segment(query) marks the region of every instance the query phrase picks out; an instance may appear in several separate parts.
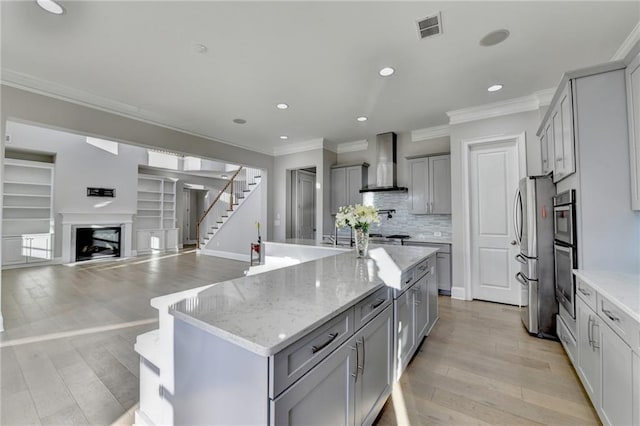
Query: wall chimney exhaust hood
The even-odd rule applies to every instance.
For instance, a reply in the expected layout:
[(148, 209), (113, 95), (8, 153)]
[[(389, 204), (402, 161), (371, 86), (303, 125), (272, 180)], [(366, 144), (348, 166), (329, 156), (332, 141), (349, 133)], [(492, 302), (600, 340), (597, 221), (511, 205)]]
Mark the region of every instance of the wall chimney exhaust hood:
[(373, 192), (408, 192), (407, 187), (397, 187), (397, 135), (392, 132), (376, 135), (377, 162), (376, 165), (376, 184), (364, 187), (360, 191), (360, 193)]

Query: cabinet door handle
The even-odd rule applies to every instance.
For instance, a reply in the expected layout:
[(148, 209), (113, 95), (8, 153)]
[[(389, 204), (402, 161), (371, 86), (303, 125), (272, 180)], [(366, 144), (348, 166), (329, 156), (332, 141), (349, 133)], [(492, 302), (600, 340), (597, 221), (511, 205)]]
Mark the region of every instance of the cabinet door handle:
[(562, 163), (562, 157), (557, 157), (556, 160), (556, 162), (560, 163), (561, 161)]
[(384, 298), (377, 298), (378, 302), (376, 303), (372, 303), (371, 305), (371, 309), (373, 310), (377, 308), (385, 302), (387, 300)]
[(592, 329), (591, 322), (592, 324), (592, 319), (591, 315), (589, 315), (588, 322), (587, 330), (588, 334), (588, 338), (589, 346), (593, 347), (592, 346), (592, 336), (591, 338)]
[(595, 316), (591, 324), (592, 332), (591, 330), (592, 340), (592, 345), (594, 352), (596, 349), (600, 349), (600, 348), (599, 344), (596, 344), (595, 335), (593, 328), (597, 326), (599, 327), (597, 323), (596, 324), (596, 319)]
[(365, 339), (363, 335), (361, 343), (362, 345), (362, 372), (361, 374), (365, 373), (364, 372), (366, 360), (366, 356)]
[(602, 310), (608, 318), (615, 322), (620, 321), (620, 318), (615, 316), (611, 311), (606, 309), (603, 307), (602, 306)]
[(314, 354), (321, 350), (327, 346), (334, 340), (336, 339), (339, 333), (335, 332), (337, 333), (330, 333), (329, 335), (329, 339), (321, 344), (316, 346), (316, 345), (311, 346), (312, 352)]
[(582, 294), (586, 296), (590, 296), (591, 294), (591, 293), (587, 291), (580, 287), (578, 289)]
[(357, 339), (356, 342), (355, 346), (351, 346), (351, 349), (356, 351), (356, 370), (353, 374), (352, 372), (350, 376), (355, 378), (355, 381), (353, 382), (357, 382), (358, 378), (359, 355), (358, 343)]

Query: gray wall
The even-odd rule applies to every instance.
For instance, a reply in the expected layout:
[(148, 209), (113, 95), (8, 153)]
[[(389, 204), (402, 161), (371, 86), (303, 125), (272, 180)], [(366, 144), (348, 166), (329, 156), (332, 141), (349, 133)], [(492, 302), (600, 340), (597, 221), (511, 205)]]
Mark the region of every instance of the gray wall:
[(281, 241), (287, 238), (287, 226), (291, 213), (288, 194), (291, 192), (290, 171), (295, 169), (316, 167), (316, 187), (321, 187), (316, 193), (316, 224), (324, 224), (324, 230), (317, 228), (316, 238), (321, 239), (323, 233), (330, 234), (333, 228), (333, 221), (330, 217), (330, 208), (329, 191), (323, 189), (330, 188), (330, 166), (335, 163), (336, 154), (326, 149), (319, 149), (298, 153), (294, 153), (275, 157), (274, 164), (274, 175), (272, 181), (276, 190), (273, 195), (273, 210), (274, 216), (273, 241)]

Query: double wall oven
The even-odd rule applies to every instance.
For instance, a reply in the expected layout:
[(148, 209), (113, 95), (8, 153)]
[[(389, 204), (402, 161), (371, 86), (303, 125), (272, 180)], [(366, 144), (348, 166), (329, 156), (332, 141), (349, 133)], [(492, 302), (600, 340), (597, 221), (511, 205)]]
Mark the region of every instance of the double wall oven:
[(569, 315), (571, 319), (565, 318), (571, 322), (575, 321), (575, 279), (572, 272), (577, 266), (577, 257), (575, 197), (575, 190), (570, 190), (556, 195), (553, 200), (554, 208), (554, 252), (555, 274), (555, 285), (556, 297), (562, 309), (560, 311), (561, 316)]

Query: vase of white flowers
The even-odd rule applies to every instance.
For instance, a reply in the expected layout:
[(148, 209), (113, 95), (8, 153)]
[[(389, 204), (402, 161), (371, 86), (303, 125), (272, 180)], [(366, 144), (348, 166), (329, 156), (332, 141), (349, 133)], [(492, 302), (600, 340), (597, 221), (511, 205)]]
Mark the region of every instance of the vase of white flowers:
[(348, 226), (354, 230), (355, 236), (356, 253), (358, 257), (366, 257), (368, 249), (369, 235), (369, 228), (372, 223), (380, 223), (378, 212), (374, 207), (370, 206), (357, 205), (353, 206), (352, 205), (340, 207), (336, 216), (336, 226), (340, 228)]

